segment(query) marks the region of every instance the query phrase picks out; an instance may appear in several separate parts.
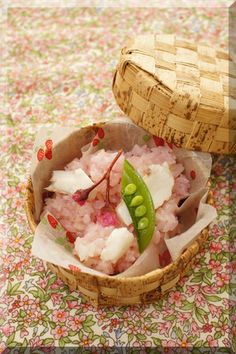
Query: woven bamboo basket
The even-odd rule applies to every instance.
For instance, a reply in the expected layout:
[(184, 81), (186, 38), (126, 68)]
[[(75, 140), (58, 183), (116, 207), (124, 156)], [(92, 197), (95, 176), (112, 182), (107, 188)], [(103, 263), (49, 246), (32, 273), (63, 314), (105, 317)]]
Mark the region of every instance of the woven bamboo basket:
[[(194, 243), (184, 251), (178, 259), (166, 267), (150, 272), (145, 275), (126, 278), (117, 278), (105, 275), (97, 275), (80, 272), (76, 272), (61, 267), (48, 262), (46, 263), (47, 267), (69, 286), (70, 290), (79, 290), (84, 297), (88, 301), (96, 307), (103, 306), (141, 304), (150, 303), (161, 298), (167, 292), (174, 287), (181, 277), (186, 274), (191, 267), (200, 248), (204, 246), (206, 240), (208, 235), (208, 228), (205, 228), (198, 236)], [(29, 179), (26, 187), (25, 204), (25, 209), (29, 225), (34, 233), (37, 225), (34, 219), (35, 204), (34, 203), (34, 194), (31, 179)], [(212, 192), (208, 193), (208, 203), (213, 205)]]
[(236, 152), (236, 66), (228, 53), (206, 45), (179, 38), (173, 35), (149, 35), (145, 36), (139, 36), (132, 40), (122, 49), (120, 58), (113, 82), (113, 93), (120, 108), (138, 125), (157, 136), (161, 137), (169, 142), (187, 149), (227, 154)]

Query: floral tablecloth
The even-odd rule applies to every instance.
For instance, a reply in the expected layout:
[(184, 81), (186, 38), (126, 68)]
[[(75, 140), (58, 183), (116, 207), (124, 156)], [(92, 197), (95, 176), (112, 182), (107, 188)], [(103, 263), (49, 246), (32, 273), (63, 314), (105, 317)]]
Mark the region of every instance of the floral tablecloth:
[(224, 47), (228, 36), (226, 8), (110, 8), (59, 8), (22, 7), (16, 8), (12, 6), (2, 12), (3, 18), (1, 24), (5, 30), (5, 37), (1, 38), (1, 58), (6, 65), (2, 68), (1, 85), (1, 174), (0, 185), (2, 194), (0, 211), (1, 219), (1, 232), (0, 241), (1, 253), (0, 350), (13, 347), (65, 346), (104, 347), (110, 346), (125, 347), (195, 347), (196, 353), (200, 347), (232, 347), (232, 339), (236, 332), (233, 328), (236, 318), (233, 309), (236, 284), (231, 277), (236, 265), (233, 240), (235, 229), (232, 224), (233, 200), (232, 190), (235, 185), (232, 176), (233, 158), (223, 156), (214, 159), (212, 182), (215, 205), (218, 211), (218, 220), (211, 226), (209, 239), (204, 250), (198, 255), (195, 268), (171, 291), (161, 300), (149, 306), (136, 306), (96, 309), (84, 302), (79, 293), (73, 292), (54, 275), (44, 268), (42, 261), (31, 256), (32, 233), (28, 226), (24, 210), (24, 192), (29, 171), (33, 141), (40, 126), (58, 123), (69, 125), (85, 125), (95, 120), (112, 119), (121, 113), (115, 102), (111, 89), (112, 76), (119, 56), (119, 52), (127, 37), (150, 32), (175, 33)]

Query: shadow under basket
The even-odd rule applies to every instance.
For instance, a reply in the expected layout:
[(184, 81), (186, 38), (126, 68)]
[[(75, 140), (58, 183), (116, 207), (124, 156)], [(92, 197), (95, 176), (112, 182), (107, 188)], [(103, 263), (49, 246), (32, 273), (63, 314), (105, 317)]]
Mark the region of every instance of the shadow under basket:
[[(104, 275), (93, 275), (82, 272), (75, 272), (47, 262), (47, 267), (69, 286), (70, 290), (78, 290), (83, 294), (86, 300), (96, 307), (103, 306), (123, 305), (144, 304), (150, 303), (161, 298), (167, 292), (174, 287), (181, 277), (186, 274), (194, 262), (195, 258), (200, 248), (204, 246), (206, 240), (208, 235), (208, 228), (205, 228), (198, 236), (192, 245), (185, 250), (177, 260), (162, 269), (158, 269), (141, 276), (126, 278), (116, 278), (112, 276)], [(34, 196), (31, 179), (29, 178), (26, 189), (26, 198), (25, 205), (26, 213), (31, 230), (34, 232), (37, 225), (34, 220)], [(209, 191), (208, 198), (208, 203), (213, 204), (212, 195)]]

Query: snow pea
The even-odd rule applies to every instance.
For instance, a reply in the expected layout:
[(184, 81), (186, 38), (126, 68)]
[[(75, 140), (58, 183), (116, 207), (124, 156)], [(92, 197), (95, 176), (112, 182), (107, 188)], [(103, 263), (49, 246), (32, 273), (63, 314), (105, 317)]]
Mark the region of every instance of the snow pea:
[(155, 211), (153, 201), (150, 192), (143, 179), (133, 166), (125, 159), (123, 169), (121, 185), (122, 185), (121, 191), (122, 197), (129, 211), (135, 230), (136, 230), (139, 249), (141, 254), (149, 244), (152, 238), (155, 228)]

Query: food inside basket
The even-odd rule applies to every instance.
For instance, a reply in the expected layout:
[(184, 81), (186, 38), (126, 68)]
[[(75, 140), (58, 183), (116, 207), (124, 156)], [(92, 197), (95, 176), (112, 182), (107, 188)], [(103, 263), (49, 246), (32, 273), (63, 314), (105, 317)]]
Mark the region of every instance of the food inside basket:
[[(178, 212), (182, 201), (189, 197), (190, 189), (190, 180), (195, 178), (194, 171), (187, 175), (183, 164), (178, 161), (176, 148), (156, 137), (149, 137), (148, 142), (141, 146), (136, 144), (128, 151), (98, 148), (94, 142), (83, 149), (82, 157), (74, 159), (61, 170), (53, 171), (50, 184), (46, 189), (54, 194), (46, 199), (42, 216), (48, 213), (66, 230), (67, 238), (73, 250), (73, 254), (86, 266), (109, 275), (115, 275), (123, 272), (133, 265), (147, 247), (159, 245), (164, 251), (157, 256), (159, 268), (171, 262), (171, 257), (166, 247), (163, 248), (164, 240), (180, 234), (183, 230), (181, 222), (178, 217)], [(99, 134), (104, 133), (101, 128)]]

